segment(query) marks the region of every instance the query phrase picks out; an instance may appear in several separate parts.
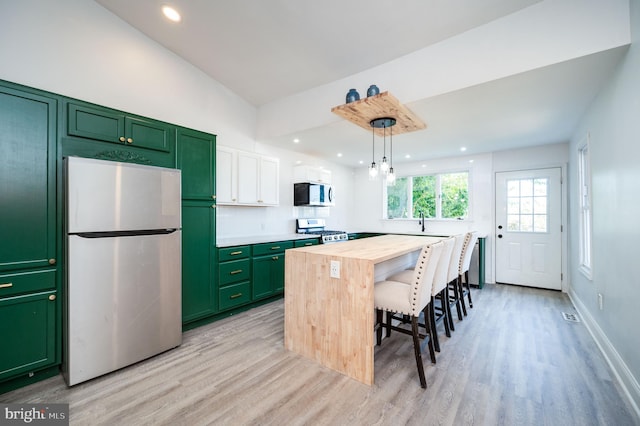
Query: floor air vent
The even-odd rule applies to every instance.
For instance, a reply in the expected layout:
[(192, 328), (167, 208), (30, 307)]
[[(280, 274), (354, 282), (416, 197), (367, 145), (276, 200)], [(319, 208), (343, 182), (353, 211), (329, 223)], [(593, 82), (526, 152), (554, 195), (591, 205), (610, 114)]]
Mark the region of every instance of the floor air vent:
[(580, 320), (577, 315), (578, 314), (562, 312), (562, 317), (563, 315), (564, 320), (572, 322), (580, 322)]

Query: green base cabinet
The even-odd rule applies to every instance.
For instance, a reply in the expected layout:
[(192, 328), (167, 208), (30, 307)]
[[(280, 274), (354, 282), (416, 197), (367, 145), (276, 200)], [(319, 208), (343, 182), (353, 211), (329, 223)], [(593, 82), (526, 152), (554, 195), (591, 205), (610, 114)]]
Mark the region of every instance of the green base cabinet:
[(218, 249), (219, 265), (219, 277), (218, 281), (219, 291), (219, 305), (220, 311), (228, 310), (251, 302), (251, 283), (250, 279), (251, 275), (250, 246), (235, 246), (237, 247), (223, 248)]
[(0, 351), (0, 380), (14, 377), (20, 374), (25, 374), (55, 364), (57, 360), (56, 351), (56, 318), (57, 314), (56, 291), (50, 291), (0, 299), (0, 334), (2, 338), (3, 350)]
[(210, 203), (206, 203), (190, 201), (183, 201), (182, 210), (182, 313), (183, 323), (185, 323), (217, 313), (217, 298), (215, 285), (216, 279), (215, 256), (215, 210)]
[(294, 247), (294, 241), (281, 241), (283, 242), (259, 244), (253, 245), (252, 250), (253, 257), (252, 264), (252, 296), (253, 300), (257, 300), (279, 294), (284, 291), (284, 271), (285, 261), (284, 250)]

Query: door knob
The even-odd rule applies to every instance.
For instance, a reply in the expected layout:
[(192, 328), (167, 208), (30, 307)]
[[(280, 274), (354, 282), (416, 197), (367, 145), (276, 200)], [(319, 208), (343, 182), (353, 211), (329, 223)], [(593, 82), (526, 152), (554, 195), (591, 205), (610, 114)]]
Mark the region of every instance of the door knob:
[(504, 226), (500, 225), (499, 224), (498, 229), (502, 229), (503, 227)]
[(502, 238), (503, 237), (502, 234), (498, 234), (498, 238)]

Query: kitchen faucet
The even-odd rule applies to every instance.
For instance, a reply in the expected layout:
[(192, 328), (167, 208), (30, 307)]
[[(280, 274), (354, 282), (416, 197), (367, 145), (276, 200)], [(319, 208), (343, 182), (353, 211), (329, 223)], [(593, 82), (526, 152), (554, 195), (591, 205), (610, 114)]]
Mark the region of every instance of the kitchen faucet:
[(419, 223), (421, 226), (421, 232), (425, 232), (425, 224), (424, 217), (425, 219), (424, 212), (422, 211), (419, 212), (420, 216), (420, 220)]

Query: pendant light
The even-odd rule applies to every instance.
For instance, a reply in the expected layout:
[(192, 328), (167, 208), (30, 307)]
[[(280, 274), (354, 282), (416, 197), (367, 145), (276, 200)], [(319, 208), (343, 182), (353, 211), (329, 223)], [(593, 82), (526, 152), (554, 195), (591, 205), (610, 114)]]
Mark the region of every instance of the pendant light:
[(373, 157), (371, 165), (369, 168), (369, 178), (372, 180), (376, 178), (379, 172), (386, 177), (387, 182), (391, 184), (395, 183), (395, 174), (392, 165), (392, 137), (393, 133), (391, 129), (390, 134), (390, 142), (391, 152), (390, 150), (391, 168), (386, 156), (386, 129), (390, 128), (396, 124), (396, 119), (388, 117), (382, 117), (370, 121), (370, 125), (372, 128), (373, 145), (375, 145), (375, 128), (383, 128), (383, 157), (379, 167), (375, 164), (375, 152), (373, 153)]

